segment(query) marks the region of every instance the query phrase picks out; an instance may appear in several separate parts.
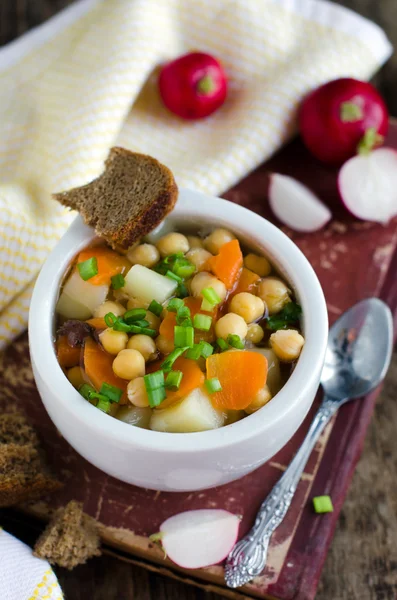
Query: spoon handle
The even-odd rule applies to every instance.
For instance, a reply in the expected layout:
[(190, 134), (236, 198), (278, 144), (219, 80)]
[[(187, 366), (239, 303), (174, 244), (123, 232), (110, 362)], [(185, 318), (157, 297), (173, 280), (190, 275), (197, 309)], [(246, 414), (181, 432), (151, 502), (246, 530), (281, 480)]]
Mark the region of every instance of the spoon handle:
[(291, 463), (273, 489), (261, 505), (252, 529), (236, 544), (226, 560), (225, 569), (225, 579), (227, 586), (233, 588), (240, 587), (260, 574), (266, 565), (267, 554), (270, 538), (274, 531), (283, 520), (290, 506), (299, 481), (311, 452), (325, 427), (340, 406), (340, 402), (325, 396), (314, 418), (307, 434), (297, 453)]

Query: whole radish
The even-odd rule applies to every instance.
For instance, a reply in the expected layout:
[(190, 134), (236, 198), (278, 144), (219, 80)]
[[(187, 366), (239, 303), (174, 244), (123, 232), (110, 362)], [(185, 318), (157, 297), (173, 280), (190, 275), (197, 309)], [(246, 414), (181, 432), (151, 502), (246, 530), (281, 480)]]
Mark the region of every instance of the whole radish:
[(311, 153), (320, 160), (329, 164), (340, 164), (355, 155), (360, 144), (364, 144), (370, 149), (382, 143), (388, 128), (388, 113), (385, 103), (376, 89), (369, 83), (350, 78), (341, 78), (324, 84), (309, 94), (304, 100), (300, 108), (299, 119), (301, 135), (305, 144)]
[(192, 120), (200, 119), (208, 116), (217, 110), (225, 101), (227, 94), (227, 80), (224, 70), (217, 59), (206, 53), (192, 52), (172, 61), (162, 67), (159, 77), (159, 89), (161, 97), (166, 107), (172, 112), (183, 119)]

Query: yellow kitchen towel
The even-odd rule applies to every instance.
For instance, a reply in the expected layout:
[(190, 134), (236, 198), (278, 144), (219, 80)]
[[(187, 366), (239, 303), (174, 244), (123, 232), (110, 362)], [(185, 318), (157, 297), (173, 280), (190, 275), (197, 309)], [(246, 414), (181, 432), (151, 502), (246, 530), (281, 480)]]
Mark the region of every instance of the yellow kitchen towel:
[[(178, 184), (214, 194), (222, 192), (272, 154), (293, 133), (297, 106), (307, 92), (323, 82), (341, 76), (368, 79), (391, 54), (391, 45), (380, 28), (348, 10), (324, 0), (81, 0), (46, 23), (0, 50), (0, 348), (25, 328), (33, 281), (47, 255), (69, 224), (72, 216), (50, 199), (50, 193), (86, 183), (99, 174), (109, 149), (114, 143), (155, 156), (174, 171)], [(184, 122), (168, 113), (162, 105), (156, 91), (156, 69), (161, 63), (193, 49), (212, 53), (222, 61), (230, 81), (230, 92), (226, 103), (216, 114), (201, 122)]]

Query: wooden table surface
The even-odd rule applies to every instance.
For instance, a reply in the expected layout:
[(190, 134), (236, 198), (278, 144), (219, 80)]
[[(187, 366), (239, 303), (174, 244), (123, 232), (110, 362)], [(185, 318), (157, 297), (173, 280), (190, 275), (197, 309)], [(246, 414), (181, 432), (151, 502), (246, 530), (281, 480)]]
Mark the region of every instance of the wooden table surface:
[[(316, 600), (395, 600), (397, 596), (397, 414), (396, 392), (397, 388), (397, 353), (395, 353), (392, 365), (368, 432), (363, 453), (339, 519), (334, 539), (325, 564)], [(58, 576), (67, 600), (221, 600), (218, 596), (184, 585), (114, 559), (104, 556), (76, 569), (72, 572), (58, 571)], [(5, 44), (69, 4), (73, 0), (0, 0), (0, 45)], [(340, 4), (349, 7), (379, 23), (386, 31), (392, 42), (397, 46), (397, 0), (335, 0)], [(376, 77), (375, 81), (387, 101), (391, 114), (397, 114), (397, 53)]]

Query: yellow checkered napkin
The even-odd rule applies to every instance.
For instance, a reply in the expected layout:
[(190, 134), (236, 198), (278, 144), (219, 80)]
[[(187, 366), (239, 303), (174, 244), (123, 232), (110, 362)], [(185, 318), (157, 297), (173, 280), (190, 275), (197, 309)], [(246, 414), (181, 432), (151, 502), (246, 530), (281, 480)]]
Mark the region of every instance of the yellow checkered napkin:
[[(384, 34), (378, 27), (343, 8), (322, 0), (83, 0), (0, 51), (0, 348), (25, 328), (32, 282), (47, 254), (64, 231), (72, 217), (51, 200), (50, 193), (86, 183), (99, 174), (110, 146), (116, 143), (155, 156), (174, 171), (178, 184), (215, 194), (222, 192), (275, 151), (293, 132), (296, 109), (303, 95), (324, 81), (341, 76), (368, 79), (390, 55), (391, 47)], [(230, 94), (224, 107), (205, 121), (192, 123), (178, 120), (163, 108), (156, 92), (153, 73), (160, 63), (192, 50), (211, 52), (223, 62), (230, 80)]]
[(48, 562), (33, 556), (31, 549), (11, 535), (0, 528), (0, 596), (1, 600), (63, 600), (63, 595), (57, 579)]

